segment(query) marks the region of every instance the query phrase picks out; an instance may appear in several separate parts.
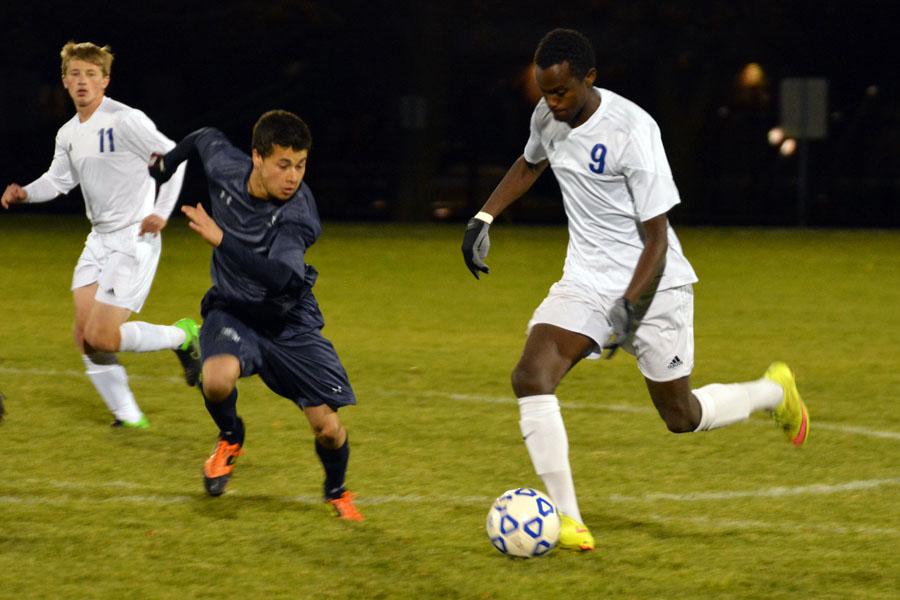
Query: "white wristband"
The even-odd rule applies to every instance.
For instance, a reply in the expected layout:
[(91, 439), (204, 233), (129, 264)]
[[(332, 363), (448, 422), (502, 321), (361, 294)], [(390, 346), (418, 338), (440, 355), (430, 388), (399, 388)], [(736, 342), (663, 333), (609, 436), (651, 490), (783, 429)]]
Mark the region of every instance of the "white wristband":
[(473, 217), (483, 221), (490, 225), (494, 221), (494, 217), (490, 214), (484, 211), (480, 211)]

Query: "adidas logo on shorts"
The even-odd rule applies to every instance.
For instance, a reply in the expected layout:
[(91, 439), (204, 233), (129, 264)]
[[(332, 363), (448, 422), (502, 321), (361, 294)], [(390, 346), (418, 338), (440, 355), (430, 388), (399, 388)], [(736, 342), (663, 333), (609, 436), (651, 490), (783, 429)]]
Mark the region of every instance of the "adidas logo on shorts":
[(678, 367), (682, 365), (683, 361), (676, 355), (668, 365), (667, 368), (669, 369), (673, 369)]

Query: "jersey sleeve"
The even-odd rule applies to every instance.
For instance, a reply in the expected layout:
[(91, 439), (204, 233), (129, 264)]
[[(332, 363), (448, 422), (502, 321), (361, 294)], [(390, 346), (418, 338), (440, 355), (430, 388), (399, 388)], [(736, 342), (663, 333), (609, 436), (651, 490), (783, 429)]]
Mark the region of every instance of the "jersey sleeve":
[(55, 141), (54, 155), (50, 166), (46, 172), (37, 179), (24, 187), (27, 194), (26, 203), (37, 203), (49, 201), (72, 190), (79, 183), (73, 170), (63, 141), (58, 134)]
[[(164, 154), (174, 148), (175, 143), (160, 132), (150, 118), (140, 110), (133, 110), (117, 124), (121, 130), (120, 138), (127, 149), (136, 155), (148, 165), (153, 154)], [(159, 188), (153, 214), (164, 219), (168, 219), (176, 203), (182, 187), (186, 164), (181, 164), (169, 180)]]
[(662, 142), (659, 127), (652, 121), (648, 126), (634, 129), (626, 143), (621, 159), (621, 167), (633, 200), (636, 214), (641, 221), (646, 221), (661, 214), (665, 213), (680, 202), (680, 197), (672, 175)]
[(523, 154), (525, 160), (532, 165), (537, 164), (547, 159), (546, 151), (541, 140), (542, 105), (540, 102), (533, 111), (530, 123), (530, 135), (525, 147)]
[(311, 232), (305, 231), (306, 226), (300, 223), (285, 223), (280, 226), (279, 231), (274, 240), (268, 254), (269, 259), (276, 260), (290, 268), (292, 272), (302, 279), (306, 276), (305, 252), (308, 247), (307, 240)]
[(284, 214), (284, 221), (279, 224), (279, 229), (270, 248), (268, 256), (272, 259), (277, 260), (286, 265), (310, 287), (314, 284), (317, 274), (313, 267), (305, 263), (305, 251), (314, 244), (321, 232), (322, 228), (315, 200), (309, 187), (304, 181), (301, 185), (300, 193), (297, 198), (291, 200)]
[(206, 127), (196, 132), (194, 140), (194, 145), (202, 161), (207, 177), (212, 180), (226, 179), (234, 174), (235, 170), (244, 168), (246, 158), (244, 154), (234, 146), (222, 132), (212, 127)]

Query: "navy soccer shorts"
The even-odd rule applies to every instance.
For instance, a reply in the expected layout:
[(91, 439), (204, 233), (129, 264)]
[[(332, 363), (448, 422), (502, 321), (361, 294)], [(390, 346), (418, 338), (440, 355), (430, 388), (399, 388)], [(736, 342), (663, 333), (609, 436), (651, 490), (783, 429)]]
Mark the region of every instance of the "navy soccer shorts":
[(221, 309), (209, 310), (201, 328), (200, 341), (202, 357), (206, 358), (223, 354), (233, 355), (240, 360), (241, 378), (258, 374), (267, 386), (275, 393), (291, 400), (301, 407), (318, 406), (324, 404), (336, 410), (340, 407), (357, 403), (347, 375), (331, 342), (323, 337), (319, 328), (296, 329), (288, 327), (272, 337), (264, 336), (235, 316)]

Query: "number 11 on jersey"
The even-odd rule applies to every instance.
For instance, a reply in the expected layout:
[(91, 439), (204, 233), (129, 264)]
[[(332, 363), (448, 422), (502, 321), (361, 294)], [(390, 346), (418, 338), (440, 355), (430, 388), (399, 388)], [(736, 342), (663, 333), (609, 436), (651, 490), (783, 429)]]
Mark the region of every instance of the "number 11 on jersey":
[(108, 140), (108, 146), (110, 152), (115, 152), (113, 129), (111, 128), (106, 129), (102, 128), (98, 130), (99, 142), (99, 150), (102, 154), (105, 150), (104, 145), (104, 135)]

